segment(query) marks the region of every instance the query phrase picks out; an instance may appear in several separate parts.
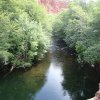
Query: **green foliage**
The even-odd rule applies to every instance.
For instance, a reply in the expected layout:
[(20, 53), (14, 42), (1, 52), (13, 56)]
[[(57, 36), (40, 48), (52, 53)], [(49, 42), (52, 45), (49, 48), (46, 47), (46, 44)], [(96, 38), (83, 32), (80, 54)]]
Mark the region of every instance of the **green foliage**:
[(89, 63), (93, 64), (100, 61), (100, 30), (99, 25), (100, 27), (100, 9), (98, 5), (100, 2), (98, 1), (99, 2), (94, 2), (94, 4), (90, 2), (90, 3), (83, 5), (85, 4), (81, 2), (81, 5), (80, 3), (78, 4), (74, 2), (75, 3), (71, 3), (71, 4), (67, 11), (65, 11), (59, 15), (57, 21), (55, 22), (54, 33), (58, 38), (63, 39), (70, 48), (75, 48), (78, 54), (78, 60), (82, 62), (84, 61)]
[(44, 8), (37, 4), (37, 2), (33, 0), (1, 0), (0, 3), (0, 58), (2, 59), (1, 62), (2, 63), (7, 64), (4, 62), (10, 63), (15, 67), (26, 67), (31, 66), (31, 65), (34, 61), (35, 60), (41, 59), (47, 51), (48, 48), (50, 44), (50, 37), (51, 37), (50, 33), (52, 29), (51, 27), (51, 23), (48, 23), (49, 17), (44, 9)]
[(69, 9), (61, 14), (60, 17), (58, 17), (60, 21), (57, 20), (57, 23), (55, 23), (54, 31), (55, 35), (59, 37), (59, 38), (62, 37), (65, 42), (70, 46), (68, 47), (75, 47), (75, 45), (78, 40), (82, 40), (82, 35), (88, 30), (86, 29), (90, 27), (87, 27), (88, 23), (90, 20), (86, 12), (86, 11), (83, 10), (82, 7), (72, 4)]

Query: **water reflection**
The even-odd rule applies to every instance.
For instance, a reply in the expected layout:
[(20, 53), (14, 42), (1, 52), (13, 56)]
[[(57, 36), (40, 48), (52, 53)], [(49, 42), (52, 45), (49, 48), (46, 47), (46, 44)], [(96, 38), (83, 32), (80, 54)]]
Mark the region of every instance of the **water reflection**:
[(99, 70), (98, 73), (95, 69), (95, 68), (90, 67), (89, 65), (85, 65), (84, 67), (80, 67), (80, 64), (78, 64), (75, 58), (75, 57), (72, 56), (72, 57), (69, 55), (67, 55), (66, 59), (66, 63), (65, 61), (63, 69), (64, 79), (62, 85), (65, 90), (67, 90), (70, 95), (71, 99), (72, 100), (85, 100), (89, 98), (94, 96), (95, 93), (98, 89), (98, 84), (100, 81), (100, 74)]
[(66, 90), (66, 95), (64, 95), (64, 91), (65, 92), (61, 84), (62, 83), (64, 79), (62, 71), (62, 70), (63, 65), (62, 58), (61, 54), (62, 56), (61, 52), (56, 51), (55, 53), (54, 51), (52, 55), (51, 53), (51, 59), (50, 57), (51, 61), (50, 66), (46, 75), (47, 76), (46, 78), (47, 80), (43, 87), (36, 95), (36, 96), (35, 100), (70, 100), (70, 97), (68, 93), (67, 92)]
[(39, 63), (39, 64), (35, 66), (30, 70), (26, 72), (18, 72), (20, 71), (16, 72), (16, 71), (7, 76), (6, 78), (0, 79), (0, 100), (33, 100), (34, 96), (39, 89), (40, 91), (40, 89), (43, 85), (45, 81), (45, 74), (48, 68), (49, 64), (49, 60), (45, 59), (44, 60)]
[(100, 81), (100, 77), (99, 79), (100, 73), (100, 72), (95, 70), (95, 68), (92, 68), (86, 65), (85, 66), (81, 68), (79, 64), (77, 62), (75, 57), (71, 55), (67, 52), (66, 48), (60, 47), (59, 49), (59, 46), (54, 46), (50, 49), (52, 49), (48, 55), (44, 58), (45, 59), (35, 66), (30, 70), (26, 72), (15, 72), (11, 73), (8, 77), (1, 79), (0, 80), (0, 100), (86, 100), (86, 99), (91, 97), (94, 95), (98, 88), (98, 84)]

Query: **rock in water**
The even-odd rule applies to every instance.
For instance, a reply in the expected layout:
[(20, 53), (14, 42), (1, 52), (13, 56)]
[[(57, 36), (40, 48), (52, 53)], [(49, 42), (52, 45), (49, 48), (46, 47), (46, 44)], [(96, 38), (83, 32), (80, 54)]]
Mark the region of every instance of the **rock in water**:
[(100, 100), (100, 82), (99, 85), (99, 89), (96, 93), (94, 97), (90, 99), (86, 99), (89, 100)]

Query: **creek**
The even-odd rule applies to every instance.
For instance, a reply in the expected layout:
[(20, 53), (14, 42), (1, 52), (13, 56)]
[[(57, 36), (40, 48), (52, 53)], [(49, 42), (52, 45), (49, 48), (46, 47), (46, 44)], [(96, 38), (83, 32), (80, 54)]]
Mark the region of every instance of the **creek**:
[(76, 58), (75, 55), (72, 54), (67, 51), (67, 49), (62, 46), (58, 46), (57, 44), (53, 44), (48, 53), (43, 60), (39, 62), (39, 63), (32, 67), (32, 69), (25, 72), (19, 71), (14, 71), (7, 76), (7, 77), (0, 79), (0, 100), (85, 100), (94, 96), (95, 93), (98, 89), (98, 83), (100, 82), (99, 75), (100, 77), (100, 72), (88, 65), (84, 65), (83, 67), (79, 64), (78, 63)]

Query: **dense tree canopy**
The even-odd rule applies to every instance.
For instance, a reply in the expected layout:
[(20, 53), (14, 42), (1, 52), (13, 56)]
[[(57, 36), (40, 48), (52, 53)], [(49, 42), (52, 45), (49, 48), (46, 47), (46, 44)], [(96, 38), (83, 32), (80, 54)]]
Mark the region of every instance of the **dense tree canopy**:
[[(100, 21), (100, 9), (98, 5), (99, 3), (100, 5), (100, 1), (94, 2), (93, 1), (88, 3), (80, 2), (75, 2), (75, 1), (71, 3), (69, 8), (65, 11), (59, 15), (55, 23), (55, 26), (53, 30), (55, 34), (58, 38), (63, 39), (70, 48), (74, 48), (77, 51), (78, 55), (78, 60), (82, 62), (84, 61), (93, 64), (99, 62), (100, 62), (100, 27), (99, 29)], [(83, 0), (79, 0), (81, 1)]]
[[(47, 13), (45, 9), (36, 2), (38, 1), (32, 0), (0, 0), (0, 63), (3, 65), (10, 64), (14, 67), (26, 67), (31, 66), (34, 61), (37, 60), (41, 59), (47, 51), (48, 48), (50, 44), (50, 40), (52, 28), (52, 22), (49, 15)], [(82, 62), (87, 62), (93, 64), (97, 62), (100, 62), (100, 27), (99, 29), (100, 21), (100, 10), (99, 6), (100, 2), (99, 0), (96, 1), (98, 2), (91, 2), (87, 3), (82, 0), (73, 0), (66, 12), (64, 11), (56, 17), (56, 20), (53, 27), (53, 31), (54, 35), (61, 39), (63, 39), (70, 48), (72, 48), (76, 50), (78, 55), (78, 60)]]
[(46, 12), (44, 8), (39, 5), (38, 5), (37, 1), (33, 0), (0, 0), (0, 62), (5, 65), (10, 63), (13, 67), (26, 67), (31, 66), (31, 65), (34, 61), (35, 60), (41, 59), (46, 52), (50, 44), (50, 40), (51, 34), (50, 36), (51, 28), (51, 23), (48, 23), (50, 19)]

